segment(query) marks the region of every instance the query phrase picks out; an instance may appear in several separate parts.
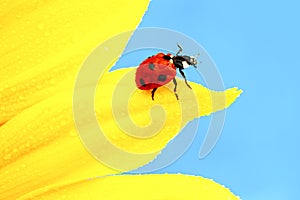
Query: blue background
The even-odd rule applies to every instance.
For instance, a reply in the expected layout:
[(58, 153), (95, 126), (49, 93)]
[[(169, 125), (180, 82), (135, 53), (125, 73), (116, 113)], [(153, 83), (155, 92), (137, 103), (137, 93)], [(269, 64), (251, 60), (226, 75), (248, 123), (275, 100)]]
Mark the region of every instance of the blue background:
[[(227, 111), (226, 122), (220, 139), (211, 153), (204, 159), (198, 159), (199, 150), (206, 132), (209, 121), (209, 117), (200, 118), (200, 129), (193, 143), (183, 156), (171, 165), (167, 167), (151, 173), (182, 173), (198, 175), (213, 179), (229, 188), (243, 199), (257, 200), (262, 199), (299, 199), (297, 194), (300, 187), (299, 158), (300, 150), (299, 146), (300, 134), (298, 123), (299, 78), (298, 77), (300, 65), (299, 57), (300, 49), (300, 2), (295, 0), (277, 1), (266, 0), (240, 1), (235, 0), (221, 1), (212, 0), (208, 1), (187, 0), (183, 1), (166, 0), (162, 1), (153, 0), (139, 27), (160, 27), (172, 29), (183, 33), (192, 38), (205, 48), (216, 64), (222, 76), (226, 88), (237, 86), (245, 91)], [(143, 52), (130, 62), (127, 62), (128, 66), (137, 65), (142, 59), (148, 56), (150, 52)], [(184, 131), (189, 131), (187, 127)]]

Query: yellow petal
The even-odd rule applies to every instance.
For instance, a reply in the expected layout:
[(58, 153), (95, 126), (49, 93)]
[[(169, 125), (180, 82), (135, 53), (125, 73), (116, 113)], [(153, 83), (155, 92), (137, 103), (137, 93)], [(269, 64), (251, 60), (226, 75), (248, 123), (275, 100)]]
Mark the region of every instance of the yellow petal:
[[(153, 160), (161, 150), (179, 131), (185, 125), (187, 121), (225, 108), (235, 101), (242, 91), (235, 88), (220, 92), (215, 92), (191, 82), (193, 90), (187, 89), (182, 80), (178, 81), (178, 93), (181, 99), (177, 101), (172, 91), (162, 86), (157, 92), (156, 101), (151, 100), (149, 91), (139, 91), (134, 84), (134, 77), (135, 68), (127, 68), (105, 73), (98, 85), (98, 90), (96, 96), (96, 110), (100, 125), (108, 139), (121, 147), (124, 152), (131, 152), (136, 156), (133, 162), (126, 162), (126, 158), (121, 157), (103, 146), (105, 141), (93, 144), (104, 151), (104, 155), (108, 158), (114, 157), (121, 166), (114, 166), (115, 170), (95, 160), (84, 148), (77, 135), (73, 119), (72, 102), (72, 92), (62, 92), (27, 109), (10, 120), (0, 128), (0, 199), (6, 199), (16, 197), (34, 190), (38, 187), (66, 182), (80, 180), (90, 177), (110, 174), (137, 168)], [(166, 113), (166, 123), (154, 137), (137, 139), (127, 136), (119, 127), (112, 115), (112, 109), (117, 109), (116, 113), (121, 113), (128, 106), (131, 114), (122, 118), (136, 118), (133, 116), (143, 116), (147, 120), (147, 109), (151, 106), (156, 104), (162, 106)], [(118, 95), (125, 97), (131, 94), (131, 88), (134, 92), (129, 98), (129, 104), (124, 106), (124, 101), (117, 101), (121, 98), (116, 98), (118, 107), (111, 106), (111, 96), (114, 88)], [(118, 90), (118, 81), (128, 81), (127, 85), (121, 84), (126, 90)], [(85, 126), (93, 127), (87, 115)], [(223, 99), (225, 103), (222, 107), (214, 105)], [(98, 104), (97, 99), (102, 95), (103, 99)], [(182, 113), (187, 113), (186, 117), (182, 117)], [(136, 120), (138, 124), (144, 122)], [(84, 115), (85, 105), (82, 109)], [(93, 128), (88, 130), (93, 133)], [(163, 118), (156, 118), (163, 121)], [(182, 109), (178, 109), (181, 105)]]
[[(129, 1), (123, 0), (101, 1), (96, 0), (78, 1), (65, 0), (47, 1), (32, 1), (16, 0), (1, 2), (0, 11), (0, 96), (0, 175), (2, 179), (0, 185), (0, 199), (12, 199), (36, 188), (52, 183), (61, 179), (66, 180), (69, 176), (76, 177), (88, 177), (95, 174), (105, 174), (116, 173), (116, 171), (101, 164), (88, 154), (78, 139), (73, 123), (72, 114), (72, 95), (74, 80), (81, 64), (92, 49), (117, 33), (135, 29), (148, 6), (149, 0), (139, 0)], [(126, 44), (117, 47), (123, 49)], [(72, 171), (72, 175), (67, 174)]]
[[(66, 183), (75, 183), (84, 180), (88, 177), (118, 173), (121, 170), (111, 168), (95, 160), (84, 148), (77, 134), (73, 120), (72, 101), (73, 84), (78, 70), (81, 64), (90, 51), (97, 45), (114, 35), (135, 28), (139, 22), (148, 4), (146, 0), (125, 1), (115, 0), (100, 3), (96, 0), (80, 1), (63, 0), (51, 1), (31, 1), (17, 0), (3, 2), (0, 7), (1, 28), (0, 35), (0, 125), (5, 124), (0, 127), (0, 199), (15, 199), (32, 191), (42, 191), (60, 185), (71, 186)], [(127, 152), (140, 155), (134, 164), (129, 166), (126, 170), (135, 168), (151, 161), (160, 151), (179, 131), (189, 120), (226, 108), (238, 97), (241, 91), (234, 88), (221, 92), (214, 92), (193, 83), (193, 93), (186, 91), (182, 85), (178, 88), (181, 99), (180, 103), (169, 98), (174, 94), (166, 88), (161, 88), (157, 93), (157, 102), (149, 101), (149, 92), (133, 90), (134, 84), (130, 83), (126, 89), (134, 92), (128, 104), (116, 101), (116, 107), (106, 103), (110, 100), (104, 98), (106, 104), (96, 104), (97, 117), (106, 136), (113, 144)], [(123, 122), (128, 122), (129, 117), (137, 125), (146, 126), (154, 119), (165, 122), (162, 127), (154, 126), (162, 129), (152, 138), (133, 139), (121, 131), (111, 132)], [(100, 93), (110, 95), (110, 88), (116, 88), (116, 83), (112, 84), (110, 80), (119, 80), (126, 76), (132, 79), (133, 73), (132, 69), (127, 69), (105, 74), (100, 83), (99, 90), (96, 96), (96, 100), (101, 97)], [(122, 121), (116, 125), (114, 118), (110, 117), (112, 109), (117, 113), (123, 113), (123, 105), (128, 106), (129, 115), (116, 117)], [(149, 110), (156, 103), (164, 109), (154, 107), (150, 118), (144, 109)], [(105, 151), (106, 157), (111, 157), (113, 152)], [(118, 48), (123, 49), (125, 44), (120, 44)], [(134, 142), (138, 143), (136, 147), (132, 147)], [(132, 125), (126, 128), (135, 129)], [(109, 118), (103, 119), (103, 114)], [(96, 145), (101, 146), (101, 142)]]
[[(79, 1), (81, 0), (32, 1), (15, 0), (2, 2), (0, 8), (0, 85), (0, 125), (4, 123), (19, 112), (44, 99), (66, 89), (72, 90), (73, 85), (76, 74), (81, 64), (90, 52), (99, 44), (113, 36), (125, 31), (134, 30), (140, 21), (148, 5), (149, 0), (135, 0), (131, 1), (121, 0), (102, 1), (94, 0)], [(121, 49), (125, 46), (119, 45)]]
[(138, 90), (135, 84), (135, 68), (128, 68), (115, 71), (104, 76), (100, 81), (95, 98), (96, 110), (98, 117), (98, 121), (104, 133), (111, 143), (126, 151), (139, 154), (155, 153), (163, 149), (168, 142), (190, 121), (201, 116), (205, 116), (228, 107), (238, 98), (242, 91), (235, 88), (231, 88), (224, 91), (213, 91), (198, 84), (191, 82), (192, 90), (188, 88), (183, 80), (178, 78), (177, 92), (180, 99), (179, 102), (176, 98), (173, 91), (173, 83), (170, 83), (163, 87), (159, 87), (155, 94), (155, 100), (151, 100), (151, 90)]
[(55, 187), (37, 191), (22, 197), (18, 200), (35, 199), (42, 199), (49, 200), (62, 198), (66, 200), (98, 199), (117, 200), (122, 199), (141, 200), (139, 199), (148, 200), (158, 199), (173, 200), (184, 200), (182, 199), (191, 200), (197, 200), (201, 199), (210, 200), (237, 200), (240, 198), (229, 191), (230, 190), (219, 184), (218, 184), (211, 180), (200, 177), (177, 174), (167, 174), (157, 175), (151, 174), (153, 175), (139, 175), (133, 176), (129, 175), (104, 177), (91, 180), (86, 180), (79, 182)]

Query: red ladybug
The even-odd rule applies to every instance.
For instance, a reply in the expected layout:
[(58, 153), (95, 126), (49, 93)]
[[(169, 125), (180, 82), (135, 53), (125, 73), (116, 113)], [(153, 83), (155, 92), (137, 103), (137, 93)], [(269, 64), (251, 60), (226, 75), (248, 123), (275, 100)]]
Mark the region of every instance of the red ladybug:
[(178, 43), (179, 50), (175, 56), (169, 53), (168, 54), (160, 53), (147, 58), (141, 63), (137, 69), (136, 74), (135, 81), (138, 88), (142, 90), (148, 90), (152, 89), (152, 100), (154, 100), (154, 94), (157, 88), (168, 83), (172, 80), (175, 86), (174, 91), (177, 100), (179, 99), (176, 90), (177, 86), (177, 82), (175, 78), (176, 74), (176, 69), (178, 68), (180, 73), (183, 77), (187, 86), (192, 89), (188, 83), (184, 73), (182, 70), (192, 65), (196, 68), (197, 61), (195, 56), (179, 55), (183, 49)]

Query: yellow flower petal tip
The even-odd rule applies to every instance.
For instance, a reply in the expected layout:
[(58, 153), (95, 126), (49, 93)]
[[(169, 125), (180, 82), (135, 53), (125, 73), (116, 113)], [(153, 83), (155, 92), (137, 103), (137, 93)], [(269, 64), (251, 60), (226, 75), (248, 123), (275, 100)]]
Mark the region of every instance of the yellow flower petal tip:
[(214, 112), (222, 110), (228, 107), (238, 98), (242, 91), (236, 88), (231, 88), (224, 91), (213, 91), (199, 84), (191, 82), (192, 89), (188, 88), (183, 80), (178, 78), (177, 92), (180, 100), (176, 99), (173, 90), (174, 84), (170, 83), (157, 89), (154, 100), (151, 99), (151, 90), (139, 90), (135, 84), (135, 74), (136, 68), (127, 68), (105, 73), (99, 83), (96, 94), (95, 101), (98, 122), (107, 138), (114, 144), (124, 150), (134, 153), (152, 153), (161, 151), (165, 146), (187, 123), (195, 118), (208, 115)]
[(156, 199), (173, 200), (197, 200), (201, 199), (206, 200), (236, 200), (240, 199), (239, 197), (234, 195), (230, 190), (212, 180), (196, 176), (177, 174), (151, 174), (147, 175), (132, 175), (110, 176), (92, 179), (66, 185), (59, 186), (52, 188), (45, 188), (42, 190), (36, 191), (21, 198), (18, 200), (39, 199), (49, 200), (56, 199), (73, 200), (94, 199), (117, 200), (121, 199), (140, 200), (152, 200)]

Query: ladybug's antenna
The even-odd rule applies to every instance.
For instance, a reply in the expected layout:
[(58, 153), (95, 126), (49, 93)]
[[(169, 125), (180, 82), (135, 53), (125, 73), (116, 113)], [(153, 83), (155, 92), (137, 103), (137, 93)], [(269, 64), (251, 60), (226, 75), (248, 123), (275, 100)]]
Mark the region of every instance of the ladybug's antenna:
[(177, 44), (177, 45), (179, 49), (177, 53), (176, 54), (177, 57), (183, 50), (182, 46), (178, 43)]
[[(196, 58), (194, 59), (197, 59), (200, 55), (200, 53), (198, 53), (192, 57)], [(198, 67), (196, 65), (192, 65), (196, 68)], [(198, 60), (198, 63), (203, 63), (201, 61), (199, 62)]]
[(200, 55), (200, 53), (197, 53), (197, 54), (192, 57), (195, 57), (197, 59)]

